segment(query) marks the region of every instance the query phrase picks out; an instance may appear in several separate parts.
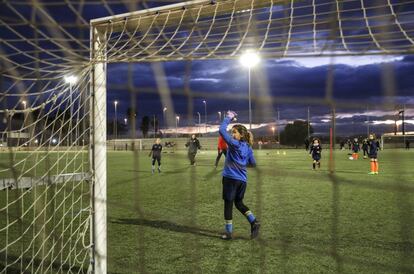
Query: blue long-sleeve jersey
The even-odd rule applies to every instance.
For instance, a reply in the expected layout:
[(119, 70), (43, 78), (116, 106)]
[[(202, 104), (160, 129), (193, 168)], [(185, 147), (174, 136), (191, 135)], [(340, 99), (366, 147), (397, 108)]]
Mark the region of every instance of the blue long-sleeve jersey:
[(241, 181), (243, 182), (247, 182), (247, 165), (255, 166), (256, 162), (254, 157), (252, 148), (244, 141), (239, 141), (235, 139), (227, 133), (227, 127), (230, 122), (230, 118), (226, 117), (223, 121), (220, 127), (219, 132), (227, 144), (228, 148), (224, 168), (222, 175), (225, 177)]

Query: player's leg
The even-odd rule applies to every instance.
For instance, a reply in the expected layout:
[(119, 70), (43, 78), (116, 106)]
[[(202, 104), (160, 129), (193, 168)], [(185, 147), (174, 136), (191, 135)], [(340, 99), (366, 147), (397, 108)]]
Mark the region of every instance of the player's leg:
[(161, 156), (157, 157), (158, 168), (158, 172), (161, 173), (161, 157), (159, 157)]
[(259, 221), (256, 218), (252, 212), (243, 202), (243, 200), (246, 189), (247, 184), (239, 181), (237, 183), (237, 191), (235, 199), (235, 205), (238, 210), (244, 215), (249, 222), (251, 226), (251, 238), (253, 239), (257, 237), (259, 233), (260, 225)]
[(154, 173), (155, 167), (155, 163), (156, 159), (154, 156), (152, 159), (152, 173)]
[(317, 160), (313, 159), (313, 170), (315, 170), (316, 166), (316, 161)]
[(223, 177), (222, 182), (222, 196), (224, 203), (224, 211), (225, 229), (225, 233), (220, 238), (224, 240), (228, 240), (232, 239), (233, 226), (232, 223), (232, 216), (233, 204), (236, 191), (234, 183), (234, 180), (233, 180), (229, 178)]
[(375, 159), (371, 157), (370, 160), (370, 170), (369, 174), (371, 175), (375, 174), (376, 165), (375, 163)]
[(220, 161), (221, 155), (222, 153), (220, 149), (218, 149), (217, 154), (218, 152), (215, 162), (215, 167), (219, 166), (218, 165), (219, 159)]
[(193, 165), (195, 164), (195, 153), (189, 153), (188, 156), (189, 156), (190, 164)]

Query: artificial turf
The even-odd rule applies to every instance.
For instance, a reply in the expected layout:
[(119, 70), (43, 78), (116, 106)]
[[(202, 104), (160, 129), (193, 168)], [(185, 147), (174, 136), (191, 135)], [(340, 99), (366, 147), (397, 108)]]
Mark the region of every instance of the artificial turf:
[(286, 155), (280, 150), (256, 150), (255, 154), (258, 164), (257, 168), (249, 168), (248, 183), (245, 202), (262, 223), (259, 240), (249, 240), (250, 227), (245, 218), (235, 209), (233, 214), (234, 236), (233, 241), (222, 241), (218, 237), (224, 226), (221, 192), (221, 167), (214, 169), (215, 151), (201, 151), (197, 156), (197, 167), (190, 166), (185, 151), (162, 154), (162, 173), (151, 174), (151, 163), (146, 152), (109, 152), (108, 157), (108, 272), (113, 273), (353, 273), (414, 273), (414, 196), (413, 151), (387, 150), (379, 152), (380, 175), (369, 175), (369, 160), (360, 159), (352, 162), (348, 158), (348, 151), (335, 151), (334, 164), (329, 172), (329, 154), (325, 149), (322, 160), (322, 168), (314, 172), (311, 168), (311, 159), (305, 150), (286, 150)]

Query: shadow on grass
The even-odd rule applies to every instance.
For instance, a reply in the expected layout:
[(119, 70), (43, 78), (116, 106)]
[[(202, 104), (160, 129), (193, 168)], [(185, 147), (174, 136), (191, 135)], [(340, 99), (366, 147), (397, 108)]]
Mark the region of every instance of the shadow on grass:
[[(177, 232), (182, 233), (187, 233), (199, 236), (207, 237), (212, 238), (219, 240), (220, 231), (211, 230), (199, 227), (193, 227), (174, 223), (169, 221), (161, 220), (152, 220), (135, 218), (131, 219), (121, 218), (117, 218), (109, 221), (112, 223), (125, 225), (136, 225), (145, 226), (153, 228), (160, 229)], [(245, 237), (238, 236), (238, 237), (234, 239), (249, 240), (249, 238)]]
[[(190, 166), (186, 166), (186, 167), (178, 169), (176, 169), (169, 171), (162, 171), (161, 174), (177, 174), (181, 173), (186, 170), (190, 168)], [(152, 175), (151, 167), (148, 167), (150, 168), (143, 170), (145, 169), (135, 170), (126, 170), (126, 172), (137, 173), (142, 173)], [(156, 168), (155, 172), (158, 173), (158, 172)], [(157, 168), (157, 166), (155, 167)]]
[[(26, 273), (30, 273), (27, 269), (22, 273), (21, 265), (22, 263), (23, 269), (26, 268), (31, 269), (28, 266), (32, 265), (34, 269), (38, 271), (40, 270), (47, 271), (45, 270), (53, 271), (49, 273), (52, 273), (87, 273), (89, 268), (86, 266), (76, 265), (62, 264), (58, 262), (50, 262), (50, 259), (33, 258), (29, 256), (26, 256), (22, 258), (20, 256), (18, 257), (12, 254), (7, 254), (7, 262), (6, 259), (5, 253), (0, 253), (0, 270), (3, 274), (3, 271), (8, 274)], [(16, 263), (8, 264), (7, 269), (5, 263), (15, 262)]]

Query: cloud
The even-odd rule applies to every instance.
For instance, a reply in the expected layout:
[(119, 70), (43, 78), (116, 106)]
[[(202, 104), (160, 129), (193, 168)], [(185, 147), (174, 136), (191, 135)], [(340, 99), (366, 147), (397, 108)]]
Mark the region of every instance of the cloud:
[(357, 67), (371, 65), (376, 64), (380, 64), (394, 62), (403, 60), (405, 56), (386, 56), (369, 55), (365, 56), (346, 56), (324, 57), (307, 57), (287, 58), (286, 61), (292, 61), (294, 65), (304, 68), (312, 68), (321, 66), (336, 65), (344, 65), (355, 68)]

